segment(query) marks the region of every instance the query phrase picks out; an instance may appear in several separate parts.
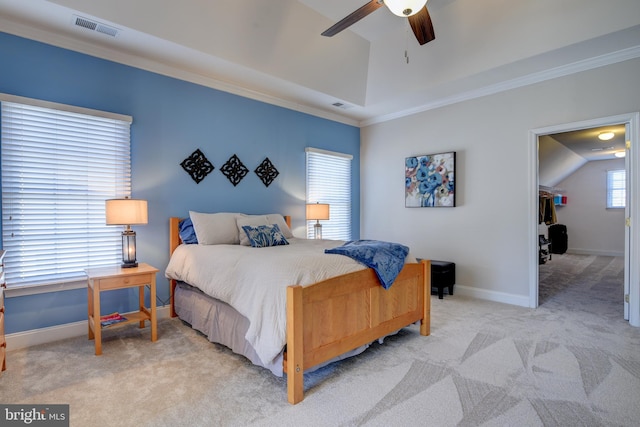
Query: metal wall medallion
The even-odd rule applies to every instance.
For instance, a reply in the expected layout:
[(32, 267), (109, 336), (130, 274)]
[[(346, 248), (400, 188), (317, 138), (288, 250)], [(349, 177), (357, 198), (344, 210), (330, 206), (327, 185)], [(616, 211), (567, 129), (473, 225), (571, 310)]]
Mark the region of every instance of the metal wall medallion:
[(256, 174), (264, 184), (267, 187), (274, 181), (279, 174), (278, 170), (277, 170), (268, 157), (266, 157), (260, 165), (254, 171)]
[(205, 156), (200, 149), (196, 149), (190, 156), (183, 160), (180, 164), (185, 171), (190, 175), (193, 180), (197, 183), (201, 182), (205, 177), (215, 169), (213, 165)]
[(221, 172), (228, 178), (231, 183), (235, 186), (246, 176), (249, 171), (235, 154), (229, 158), (225, 164), (220, 168)]

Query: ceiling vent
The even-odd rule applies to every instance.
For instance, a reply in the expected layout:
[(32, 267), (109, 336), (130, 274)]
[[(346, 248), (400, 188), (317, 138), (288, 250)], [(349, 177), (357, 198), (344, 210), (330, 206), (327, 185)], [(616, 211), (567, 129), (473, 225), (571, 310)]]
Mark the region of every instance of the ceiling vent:
[(352, 106), (347, 104), (345, 104), (341, 102), (336, 102), (331, 105), (337, 108), (346, 109), (344, 110), (352, 108)]
[(73, 17), (73, 24), (78, 27), (88, 30), (101, 33), (112, 37), (116, 37), (120, 31), (117, 28), (103, 24), (94, 20), (75, 15)]

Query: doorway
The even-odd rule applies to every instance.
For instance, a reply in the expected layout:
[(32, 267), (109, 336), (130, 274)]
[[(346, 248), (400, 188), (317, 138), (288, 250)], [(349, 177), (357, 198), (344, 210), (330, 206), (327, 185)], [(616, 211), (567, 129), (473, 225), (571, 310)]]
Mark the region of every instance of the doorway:
[[(571, 123), (533, 130), (530, 132), (531, 174), (531, 222), (529, 245), (531, 251), (530, 264), (530, 307), (535, 308), (539, 305), (539, 284), (538, 217), (538, 193), (540, 181), (538, 148), (540, 140), (548, 135), (570, 133), (574, 131), (618, 125), (622, 124), (625, 128), (626, 140), (630, 142), (632, 147), (638, 145), (638, 128), (639, 112), (626, 115), (608, 117), (575, 123)], [(624, 308), (624, 316), (634, 326), (640, 326), (640, 288), (638, 279), (639, 269), (637, 264), (629, 261), (637, 258), (640, 235), (636, 227), (626, 226), (624, 232), (625, 239), (624, 248), (624, 300), (620, 301)], [(630, 223), (640, 224), (637, 210), (632, 208), (638, 199), (638, 174), (637, 170), (638, 160), (637, 150), (628, 149), (625, 164), (627, 180), (626, 192), (627, 198), (625, 217)]]

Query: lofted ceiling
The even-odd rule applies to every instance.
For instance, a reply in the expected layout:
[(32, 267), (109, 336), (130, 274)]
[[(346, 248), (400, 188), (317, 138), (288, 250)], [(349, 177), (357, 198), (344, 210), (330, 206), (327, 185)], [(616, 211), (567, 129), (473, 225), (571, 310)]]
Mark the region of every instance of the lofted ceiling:
[[(624, 123), (619, 125), (609, 126), (564, 132), (550, 135), (553, 139), (569, 149), (587, 161), (600, 160), (607, 160), (616, 158), (614, 153), (621, 153), (625, 151), (626, 136)], [(605, 132), (614, 132), (614, 138), (604, 141), (598, 138), (599, 134)]]
[[(570, 175), (588, 162), (595, 161), (616, 159), (615, 153), (626, 154), (626, 127), (623, 123), (575, 130), (544, 135), (540, 135), (538, 139), (538, 177), (540, 186), (548, 191), (556, 186)], [(613, 138), (605, 141), (600, 139), (599, 135), (605, 132), (613, 132)]]
[[(363, 126), (577, 72), (640, 56), (640, 2), (636, 0), (520, 0), (429, 0), (427, 4), (437, 39), (422, 46), (416, 42), (405, 18), (396, 17), (384, 6), (334, 37), (322, 37), (320, 33), (368, 1), (363, 0), (70, 0), (0, 0), (0, 31), (44, 42), (349, 124)], [(74, 24), (78, 17), (99, 24), (104, 31), (91, 30)]]

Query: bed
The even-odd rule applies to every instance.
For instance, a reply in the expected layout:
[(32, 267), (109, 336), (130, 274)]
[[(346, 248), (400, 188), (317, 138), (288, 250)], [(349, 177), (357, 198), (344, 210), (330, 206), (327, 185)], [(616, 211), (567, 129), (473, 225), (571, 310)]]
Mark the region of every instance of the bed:
[[(179, 317), (208, 336), (209, 340), (220, 343), (245, 356), (255, 364), (266, 367), (275, 373), (286, 374), (288, 402), (295, 404), (304, 399), (304, 372), (362, 351), (371, 343), (414, 323), (419, 323), (420, 335), (430, 335), (430, 260), (405, 264), (389, 289), (383, 288), (374, 270), (360, 265), (356, 267), (344, 267), (348, 272), (307, 284), (313, 277), (286, 284), (278, 298), (282, 299), (284, 323), (284, 345), (280, 348), (278, 357), (265, 362), (252, 342), (245, 341), (238, 344), (238, 335), (246, 334), (252, 323), (244, 313), (242, 307), (236, 309), (234, 301), (221, 301), (198, 287), (207, 287), (188, 282), (202, 280), (190, 275), (187, 251), (221, 260), (225, 266), (235, 265), (248, 267), (246, 263), (230, 261), (225, 250), (229, 249), (240, 254), (248, 253), (252, 250), (235, 245), (184, 245), (179, 234), (181, 219), (173, 216), (170, 220), (170, 262), (165, 273), (170, 282), (172, 317)], [(289, 249), (301, 254), (308, 245), (327, 245), (320, 242), (293, 238)], [(269, 248), (252, 251), (269, 263), (269, 252), (285, 249)], [(235, 338), (220, 322), (225, 320), (237, 329)], [(174, 264), (185, 264), (187, 273), (180, 274), (175, 271)], [(268, 328), (256, 333), (260, 338), (272, 334)], [(286, 227), (290, 228), (290, 217), (283, 217)], [(327, 254), (323, 257), (338, 257), (341, 261), (347, 257)], [(208, 315), (206, 322), (201, 321), (203, 311)], [(216, 255), (203, 255), (206, 251)], [(245, 302), (254, 298), (241, 298)]]

